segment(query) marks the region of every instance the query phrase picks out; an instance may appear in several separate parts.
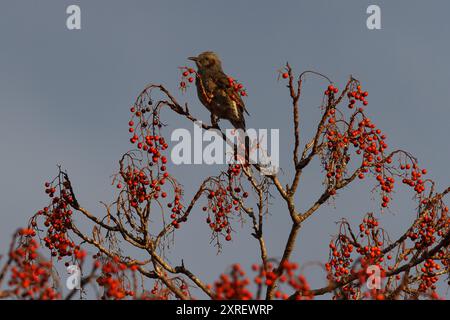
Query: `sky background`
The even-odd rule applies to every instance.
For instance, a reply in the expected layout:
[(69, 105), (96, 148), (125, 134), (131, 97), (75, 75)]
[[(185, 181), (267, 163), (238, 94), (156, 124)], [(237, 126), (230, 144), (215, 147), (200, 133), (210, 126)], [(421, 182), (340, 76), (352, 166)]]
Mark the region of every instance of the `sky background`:
[[(450, 176), (449, 117), (450, 84), (449, 1), (420, 1), (233, 1), (132, 1), (99, 0), (93, 1), (44, 1), (0, 0), (0, 7), (0, 239), (0, 252), (6, 252), (12, 233), (17, 227), (25, 226), (33, 213), (48, 203), (42, 183), (57, 174), (58, 163), (68, 170), (80, 203), (100, 217), (104, 212), (99, 201), (112, 202), (116, 192), (109, 177), (117, 170), (120, 155), (129, 150), (127, 126), (130, 106), (141, 89), (149, 82), (162, 83), (182, 101), (189, 102), (191, 113), (209, 122), (209, 114), (199, 103), (193, 89), (183, 95), (178, 91), (179, 75), (178, 67), (189, 63), (186, 58), (206, 50), (216, 51), (222, 57), (224, 70), (244, 83), (249, 93), (246, 103), (251, 116), (247, 118), (247, 128), (280, 128), (282, 181), (291, 181), (292, 116), (288, 93), (282, 81), (277, 82), (277, 70), (289, 61), (296, 71), (313, 70), (326, 74), (342, 89), (351, 73), (369, 92), (367, 114), (387, 134), (389, 147), (410, 151), (419, 158), (421, 166), (428, 169), (430, 177), (436, 180), (438, 191), (448, 186)], [(258, 248), (247, 227), (238, 227), (232, 243), (226, 243), (220, 255), (210, 243), (210, 233), (200, 209), (191, 215), (190, 222), (176, 232), (176, 244), (169, 253), (170, 261), (177, 265), (183, 258), (187, 267), (210, 283), (233, 262), (239, 262), (249, 270), (251, 264), (258, 261)], [(337, 232), (336, 221), (343, 217), (351, 219), (356, 228), (365, 213), (375, 211), (379, 215), (378, 198), (369, 192), (375, 180), (357, 183), (343, 191), (335, 201), (323, 207), (303, 225), (293, 259), (301, 264), (327, 260), (329, 238)], [(270, 256), (280, 258), (286, 240), (290, 221), (286, 206), (276, 198), (265, 223), (265, 235)], [(320, 115), (319, 108), (326, 82), (310, 76), (304, 84), (301, 101), (302, 129), (305, 137), (310, 137)], [(415, 216), (411, 192), (399, 186), (390, 210), (380, 217), (393, 237), (402, 233)], [(299, 210), (305, 210), (322, 192), (323, 175), (316, 160), (304, 174), (296, 201)], [(191, 166), (171, 168), (186, 190), (186, 199), (190, 198), (204, 177), (218, 173), (224, 166)], [(72, 4), (80, 5), (82, 13), (82, 31), (69, 31), (66, 27), (66, 7)], [(366, 8), (371, 4), (379, 4), (382, 14), (382, 30), (369, 31), (366, 27)], [(314, 288), (325, 284), (325, 275), (319, 267), (309, 266), (303, 271)], [(192, 130), (192, 123), (166, 112), (167, 138), (172, 130), (181, 126)], [(449, 298), (448, 291), (440, 291)]]

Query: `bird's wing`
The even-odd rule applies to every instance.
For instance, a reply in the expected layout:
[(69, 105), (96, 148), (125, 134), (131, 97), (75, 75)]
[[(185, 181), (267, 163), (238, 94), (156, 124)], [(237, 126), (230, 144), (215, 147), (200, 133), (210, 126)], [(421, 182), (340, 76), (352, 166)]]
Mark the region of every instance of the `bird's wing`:
[(220, 73), (217, 77), (217, 84), (216, 82), (218, 89), (220, 89), (226, 91), (228, 96), (230, 96), (233, 101), (235, 101), (239, 108), (248, 115), (250, 115), (249, 114), (241, 97), (239, 93), (235, 91), (233, 87), (231, 86), (230, 85), (229, 77), (225, 74), (224, 73)]

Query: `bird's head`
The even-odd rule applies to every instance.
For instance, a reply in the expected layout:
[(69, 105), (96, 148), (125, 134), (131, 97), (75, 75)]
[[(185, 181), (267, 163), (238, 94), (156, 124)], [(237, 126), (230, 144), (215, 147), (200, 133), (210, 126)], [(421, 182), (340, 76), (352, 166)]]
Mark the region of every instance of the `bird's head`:
[(221, 68), (221, 63), (220, 59), (217, 54), (211, 51), (207, 51), (202, 53), (196, 57), (190, 57), (187, 59), (194, 61), (199, 69), (208, 68)]

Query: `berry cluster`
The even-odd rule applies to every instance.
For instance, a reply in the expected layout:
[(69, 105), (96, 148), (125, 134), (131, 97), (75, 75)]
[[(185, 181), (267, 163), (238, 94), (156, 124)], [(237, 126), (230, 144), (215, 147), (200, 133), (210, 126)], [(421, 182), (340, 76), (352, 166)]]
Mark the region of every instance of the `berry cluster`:
[(342, 277), (347, 276), (350, 272), (350, 267), (353, 262), (351, 255), (355, 247), (345, 239), (347, 238), (341, 238), (338, 248), (332, 241), (329, 246), (331, 250), (330, 259), (325, 265), (327, 272), (329, 273), (327, 277), (328, 280), (333, 280), (337, 282), (341, 282)]
[[(176, 296), (175, 295), (174, 292), (169, 289), (161, 280), (154, 281), (152, 289), (149, 291), (145, 291), (138, 297), (135, 299), (146, 300), (168, 300)], [(185, 280), (178, 277), (170, 279), (171, 283), (180, 290), (181, 293), (186, 297), (193, 298), (189, 290), (189, 287)], [(165, 273), (164, 276), (167, 277), (167, 273)]]
[(221, 175), (215, 179), (212, 179), (206, 189), (208, 202), (206, 206), (204, 206), (202, 210), (208, 214), (206, 221), (216, 237), (224, 231), (226, 232), (225, 238), (226, 242), (232, 239), (231, 235), (232, 229), (230, 225), (230, 217), (233, 212), (238, 213), (241, 211), (240, 201), (248, 197), (248, 193), (244, 191), (240, 183), (240, 178), (242, 174), (242, 168), (240, 164), (233, 165), (230, 165), (227, 173)]
[(332, 85), (329, 85), (327, 89), (324, 93), (326, 96), (331, 96), (338, 93), (339, 91), (340, 90), (336, 87)]
[[(245, 272), (239, 264), (234, 264), (230, 273), (230, 275), (224, 274), (221, 275), (219, 280), (215, 282), (214, 287), (214, 291), (215, 299), (220, 300), (250, 300), (253, 296), (247, 287), (250, 283), (250, 280), (245, 276)], [(211, 288), (213, 286), (208, 286)]]
[(439, 264), (431, 259), (427, 259), (422, 268), (421, 269), (422, 274), (420, 277), (419, 291), (424, 292), (428, 291), (428, 289), (435, 290), (436, 290), (436, 283), (439, 279), (439, 278), (436, 274), (441, 268)]
[[(355, 236), (346, 221), (341, 222), (341, 232), (335, 241), (332, 241), (329, 246), (330, 250), (330, 260), (324, 265), (328, 273), (327, 280), (339, 283), (345, 282), (349, 277), (354, 276), (358, 277), (359, 283), (350, 283), (343, 286), (334, 296), (335, 299), (356, 299), (360, 298), (360, 294), (369, 275), (368, 266), (376, 266), (380, 271), (380, 277), (385, 277), (385, 270), (382, 264), (385, 260), (382, 248), (384, 244), (380, 237), (384, 236), (384, 231), (379, 228), (379, 222), (372, 214), (368, 214), (359, 226), (359, 235)], [(382, 290), (372, 290), (364, 293), (365, 297), (371, 297), (375, 299), (380, 299), (383, 297)], [(352, 257), (354, 253), (358, 254), (357, 258)], [(359, 264), (354, 263), (356, 260)], [(392, 258), (388, 255), (388, 259)]]
[(186, 222), (189, 214), (188, 212), (183, 212), (183, 206), (181, 202), (180, 203), (181, 195), (181, 189), (179, 188), (175, 188), (175, 195), (173, 201), (168, 203), (167, 206), (170, 210), (170, 217), (172, 221), (171, 223), (177, 230), (180, 226), (180, 222)]
[[(145, 168), (141, 170), (130, 165), (123, 171), (121, 171), (121, 175), (126, 186), (126, 190), (128, 194), (128, 198), (129, 202), (132, 207), (136, 208), (142, 203), (147, 200), (154, 199), (163, 198), (167, 198), (167, 193), (161, 190), (163, 186), (164, 186), (169, 175), (166, 171), (159, 180), (155, 179), (151, 180), (150, 177), (151, 174), (147, 174)], [(117, 189), (124, 189), (120, 181), (117, 185)]]
[(228, 86), (229, 88), (233, 88), (236, 93), (243, 97), (247, 96), (247, 93), (243, 85), (233, 78), (232, 77), (228, 77)]
[(293, 290), (299, 294), (294, 295), (296, 300), (310, 300), (314, 298), (314, 296), (310, 290), (310, 287), (305, 277), (301, 274), (296, 276), (294, 271), (298, 270), (298, 264), (285, 261), (281, 266), (281, 274), (278, 275), (272, 263), (268, 263), (266, 267), (255, 264), (252, 267), (253, 271), (258, 272), (258, 275), (254, 278), (254, 282), (259, 286), (263, 285), (270, 286), (278, 279), (280, 285), (274, 294), (275, 298), (285, 300), (289, 298), (289, 294), (284, 291), (288, 290), (282, 290), (282, 285), (287, 285), (289, 291)]
[(349, 109), (353, 109), (355, 107), (356, 101), (358, 101), (362, 102), (363, 105), (366, 106), (368, 105), (368, 101), (366, 99), (367, 95), (368, 97), (368, 92), (366, 91), (362, 91), (361, 87), (359, 84), (356, 88), (356, 90), (350, 91), (347, 95), (347, 96), (350, 100), (348, 106)]
[(426, 169), (419, 170), (417, 163), (413, 163), (412, 165), (408, 163), (403, 165), (401, 165), (399, 169), (404, 170), (405, 173), (402, 182), (407, 185), (413, 188), (415, 192), (419, 194), (425, 191), (424, 181), (420, 178), (428, 173)]
[[(130, 139), (130, 143), (136, 144), (138, 149), (145, 151), (148, 153), (151, 165), (154, 165), (160, 163), (161, 167), (166, 167), (167, 159), (161, 155), (168, 147), (168, 145), (163, 137), (157, 134), (162, 125), (159, 119), (159, 115), (157, 109), (153, 109), (150, 107), (152, 103), (151, 98), (148, 102), (149, 106), (134, 106), (129, 109), (132, 114), (132, 117), (128, 123), (129, 127), (128, 132), (134, 135)], [(166, 171), (162, 168), (161, 168), (161, 171)], [(146, 115), (150, 113), (150, 117)]]
[[(231, 239), (231, 228), (229, 225), (229, 216), (233, 208), (233, 204), (237, 206), (238, 204), (237, 200), (232, 200), (232, 202), (229, 202), (228, 191), (230, 191), (230, 187), (223, 188), (221, 187), (216, 188), (216, 189), (209, 191), (208, 198), (208, 205), (203, 207), (203, 211), (208, 213), (206, 220), (206, 222), (214, 232), (218, 234), (225, 230), (227, 234), (225, 238), (229, 242)], [(239, 207), (235, 207), (235, 211), (239, 211)], [(211, 217), (212, 214), (213, 220)]]
[[(64, 176), (60, 173), (53, 183), (47, 182), (45, 184), (45, 191), (51, 199), (50, 205), (46, 206), (42, 210), (38, 211), (37, 216), (41, 216), (45, 217), (44, 226), (47, 227), (47, 233), (44, 238), (45, 246), (50, 249), (52, 256), (58, 256), (59, 260), (67, 256), (72, 256), (75, 249), (79, 250), (74, 243), (69, 237), (68, 232), (71, 228), (73, 211), (70, 206), (74, 201), (71, 191), (69, 181), (65, 180)], [(54, 195), (57, 191), (59, 195)]]
[[(380, 229), (378, 228), (379, 224), (378, 220), (372, 215), (374, 214), (369, 214), (368, 217), (363, 219), (363, 223), (359, 224), (360, 235), (358, 235), (362, 238), (366, 237), (369, 244), (365, 246), (359, 246), (356, 250), (356, 252), (365, 257), (369, 261), (383, 261), (382, 253), (380, 247), (383, 246), (383, 242), (378, 240), (379, 231)], [(372, 242), (372, 244), (369, 243)]]
[[(379, 228), (379, 222), (372, 214), (368, 214), (359, 226), (359, 234), (355, 235), (351, 230), (350, 225), (344, 219), (341, 223), (340, 233), (336, 239), (330, 243), (330, 259), (325, 266), (328, 273), (328, 280), (337, 283), (345, 282), (349, 277), (356, 277), (359, 282), (351, 282), (340, 287), (339, 291), (335, 293), (335, 298), (354, 299), (359, 299), (363, 297), (375, 299), (386, 299), (385, 293), (386, 287), (372, 289), (362, 294), (363, 289), (370, 276), (369, 267), (375, 267), (379, 270), (381, 279), (385, 278), (387, 273), (392, 271), (399, 266), (402, 261), (408, 261), (409, 257), (419, 257), (440, 239), (450, 231), (450, 219), (448, 215), (448, 207), (444, 205), (441, 197), (426, 199), (421, 199), (419, 209), (419, 216), (405, 236), (413, 243), (411, 248), (408, 241), (399, 242), (394, 264), (386, 266), (394, 257), (389, 252), (393, 251), (396, 246), (385, 247), (384, 240), (388, 238), (383, 229)], [(434, 256), (427, 259), (416, 268), (417, 274), (416, 278), (418, 283), (417, 288), (417, 293), (428, 294), (433, 298), (437, 300), (436, 283), (439, 279), (438, 271), (443, 268), (449, 268), (448, 247), (442, 247)], [(389, 280), (387, 285), (400, 281), (402, 275), (396, 274)], [(357, 257), (352, 256), (356, 253)]]
[(119, 257), (116, 256), (112, 259), (108, 259), (102, 263), (102, 261), (98, 260), (95, 261), (95, 268), (101, 269), (102, 275), (97, 278), (96, 281), (98, 285), (104, 288), (104, 292), (103, 299), (112, 299), (119, 300), (124, 298), (127, 296), (134, 296), (135, 294), (134, 290), (129, 289), (130, 285), (125, 284), (126, 277), (124, 275), (125, 271), (128, 269), (134, 272), (138, 269), (135, 265), (128, 267), (125, 263), (121, 262)]
[[(326, 174), (327, 183), (329, 187), (330, 194), (334, 195), (336, 192), (335, 188), (346, 178), (346, 171), (351, 159), (350, 146), (354, 147), (356, 155), (362, 155), (360, 167), (356, 173), (359, 179), (364, 179), (366, 174), (370, 172), (375, 176), (380, 186), (382, 202), (382, 207), (387, 207), (391, 199), (390, 195), (393, 190), (395, 181), (389, 167), (392, 162), (392, 157), (384, 154), (388, 146), (385, 141), (386, 137), (369, 118), (364, 115), (362, 107), (356, 109), (349, 119), (345, 118), (344, 113), (337, 109), (337, 105), (341, 98), (335, 100), (335, 94), (340, 91), (334, 85), (329, 85), (324, 94), (328, 97), (327, 110), (325, 116), (324, 131), (326, 147), (326, 152), (322, 157), (322, 161)], [(352, 80), (346, 89), (349, 102), (348, 107), (353, 110), (358, 100), (365, 106), (369, 104), (365, 97), (369, 96), (367, 91), (362, 91), (361, 87), (356, 80)]]
[(415, 248), (418, 250), (424, 249), (431, 246), (436, 243), (436, 240), (446, 234), (450, 229), (450, 217), (448, 217), (448, 207), (440, 205), (426, 199), (425, 198), (422, 202), (420, 219), (410, 230), (407, 235), (410, 240), (415, 242)]
[[(179, 228), (181, 222), (187, 221), (187, 214), (183, 214), (183, 206), (181, 202), (182, 190), (178, 183), (169, 173), (167, 169), (168, 158), (164, 154), (168, 148), (168, 144), (160, 132), (162, 125), (159, 118), (160, 104), (153, 106), (153, 102), (150, 96), (151, 92), (144, 91), (140, 96), (133, 107), (130, 109), (132, 116), (129, 122), (129, 132), (134, 135), (129, 139), (131, 143), (136, 145), (140, 152), (147, 156), (148, 165), (137, 159), (130, 153), (120, 161), (120, 170), (119, 175), (116, 175), (116, 187), (122, 192), (127, 194), (127, 201), (131, 206), (137, 210), (141, 204), (150, 202), (153, 200), (159, 201), (173, 195), (173, 199), (166, 204), (170, 211), (171, 224), (175, 228)], [(182, 72), (184, 77), (195, 72), (193, 69), (187, 68)]]
[[(216, 299), (223, 300), (237, 299), (246, 300), (258, 298), (263, 286), (271, 286), (276, 279), (280, 282), (280, 286), (287, 286), (287, 291), (295, 290), (298, 294), (294, 298), (300, 300), (305, 299), (309, 300), (313, 298), (313, 294), (310, 290), (310, 286), (303, 275), (296, 276), (295, 272), (298, 268), (297, 263), (291, 263), (286, 261), (281, 267), (281, 275), (278, 276), (273, 264), (271, 262), (267, 263), (266, 267), (256, 264), (252, 265), (252, 270), (259, 274), (252, 280), (257, 287), (259, 293), (255, 296), (249, 289), (251, 282), (242, 267), (238, 264), (233, 265), (229, 274), (222, 274), (219, 280), (214, 283), (214, 286), (208, 285), (209, 289), (214, 289), (214, 294)], [(291, 297), (285, 292), (281, 289), (277, 289), (274, 294), (275, 298), (285, 300)]]
[[(348, 164), (351, 159), (349, 147), (354, 146), (356, 155), (362, 155), (361, 164), (357, 174), (358, 179), (364, 179), (368, 172), (375, 176), (381, 190), (381, 207), (388, 207), (395, 184), (394, 174), (402, 177), (404, 183), (412, 187), (419, 194), (425, 190), (424, 182), (420, 177), (426, 174), (426, 169), (419, 169), (415, 160), (406, 153), (406, 157), (411, 163), (400, 164), (401, 173), (392, 164), (392, 155), (384, 154), (388, 147), (385, 141), (386, 137), (369, 118), (364, 115), (364, 110), (361, 106), (355, 110), (348, 120), (344, 118), (344, 113), (337, 110), (337, 101), (334, 96), (339, 90), (330, 84), (324, 94), (328, 97), (328, 104), (326, 116), (325, 133), (327, 151), (322, 160), (326, 172), (326, 176), (331, 194), (335, 194), (334, 186), (338, 185), (344, 178)], [(365, 106), (368, 105), (367, 97), (369, 92), (362, 90), (357, 81), (353, 80), (347, 88), (348, 105), (349, 109), (354, 109), (358, 100)]]
[(172, 292), (164, 285), (162, 285), (157, 282), (156, 281), (150, 292), (145, 292), (141, 295), (140, 299), (147, 300), (169, 300), (169, 299), (172, 294)]
[[(121, 190), (121, 195), (125, 195), (126, 202), (133, 208), (138, 210), (142, 203), (149, 203), (153, 200), (158, 201), (167, 199), (173, 194), (173, 199), (166, 204), (170, 211), (170, 217), (172, 220), (172, 224), (175, 228), (179, 228), (181, 222), (187, 221), (187, 214), (183, 214), (183, 204), (181, 203), (182, 189), (172, 177), (166, 172), (166, 168), (162, 167), (163, 171), (159, 172), (159, 176), (154, 176), (154, 172), (150, 166), (144, 166), (138, 161), (131, 160), (127, 158), (127, 161), (121, 161), (120, 170), (119, 175), (116, 176), (116, 180), (122, 180), (116, 184), (117, 188)], [(165, 189), (167, 185), (171, 188), (171, 192)], [(162, 160), (165, 164), (167, 160), (163, 155)]]
[(196, 75), (197, 77), (195, 70), (189, 67), (183, 66), (184, 67), (179, 67), (182, 73), (182, 78), (180, 82), (179, 86), (182, 91), (185, 91), (189, 83), (193, 83), (195, 79)]
[(36, 234), (34, 230), (30, 229), (22, 229), (19, 234), (23, 237), (21, 245), (16, 249), (10, 253), (10, 258), (13, 262), (13, 266), (11, 269), (11, 278), (8, 284), (15, 295), (22, 298), (49, 300), (50, 299), (59, 299), (60, 295), (49, 283), (52, 271), (52, 266), (51, 262), (39, 260), (37, 250), (39, 246), (36, 241), (32, 238)]

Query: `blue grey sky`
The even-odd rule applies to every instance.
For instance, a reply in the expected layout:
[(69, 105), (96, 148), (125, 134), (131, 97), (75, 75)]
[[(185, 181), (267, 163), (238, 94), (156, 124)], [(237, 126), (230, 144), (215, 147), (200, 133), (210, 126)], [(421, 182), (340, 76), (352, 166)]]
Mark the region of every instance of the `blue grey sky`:
[[(225, 72), (238, 78), (248, 89), (247, 107), (251, 115), (247, 120), (247, 127), (280, 129), (282, 182), (289, 181), (291, 176), (292, 116), (288, 93), (282, 82), (277, 82), (277, 70), (289, 61), (296, 71), (313, 70), (326, 74), (341, 88), (351, 73), (369, 92), (368, 116), (387, 134), (389, 147), (405, 149), (416, 155), (440, 190), (448, 186), (450, 179), (449, 115), (450, 85), (449, 1), (368, 1), (362, 0), (316, 1), (171, 1), (103, 0), (89, 1), (43, 0), (39, 1), (1, 0), (0, 5), (0, 177), (0, 252), (5, 252), (14, 229), (25, 225), (32, 214), (48, 201), (41, 185), (56, 174), (58, 163), (68, 170), (80, 202), (99, 216), (104, 213), (99, 201), (111, 202), (115, 194), (110, 177), (117, 169), (119, 156), (129, 149), (127, 126), (130, 106), (141, 89), (149, 82), (164, 83), (182, 102), (187, 101), (196, 117), (209, 121), (208, 112), (199, 104), (193, 89), (183, 95), (178, 91), (179, 73), (178, 67), (189, 63), (186, 58), (206, 50), (215, 50), (222, 59)], [(210, 283), (234, 261), (248, 267), (258, 260), (257, 242), (251, 237), (249, 227), (237, 228), (238, 232), (219, 256), (209, 243), (210, 233), (199, 209), (176, 234), (176, 244), (169, 253), (172, 263), (179, 263), (182, 257), (188, 267)], [(378, 202), (370, 190), (372, 183), (358, 181), (304, 224), (299, 237), (294, 259), (301, 264), (327, 260), (329, 239), (337, 230), (335, 222), (342, 217), (353, 219), (356, 227), (366, 212), (378, 210)], [(290, 220), (285, 205), (276, 198), (265, 223), (269, 255), (279, 259), (286, 239)], [(310, 136), (319, 115), (319, 108), (326, 83), (320, 79), (308, 76), (301, 99), (302, 127), (305, 136)], [(411, 192), (399, 186), (390, 211), (381, 216), (393, 236), (402, 233), (415, 216)], [(300, 209), (306, 209), (322, 192), (323, 175), (316, 161), (303, 177), (297, 202)], [(186, 199), (205, 176), (217, 173), (222, 166), (182, 166), (171, 169), (186, 188)], [(66, 7), (72, 4), (81, 6), (82, 30), (69, 32), (66, 27)], [(366, 28), (366, 8), (371, 4), (379, 4), (382, 14), (382, 29), (371, 31)], [(322, 269), (310, 266), (304, 271), (314, 288), (326, 283)], [(192, 129), (191, 123), (167, 112), (168, 133), (177, 126)]]

